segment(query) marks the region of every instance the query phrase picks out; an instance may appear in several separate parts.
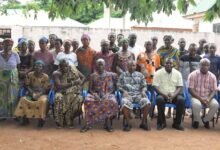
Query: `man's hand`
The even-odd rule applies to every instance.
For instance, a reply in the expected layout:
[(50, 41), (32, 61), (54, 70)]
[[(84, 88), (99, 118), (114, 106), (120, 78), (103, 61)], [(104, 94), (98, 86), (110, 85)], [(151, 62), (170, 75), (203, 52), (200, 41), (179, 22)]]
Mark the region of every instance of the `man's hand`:
[(129, 97), (129, 95), (127, 91), (123, 91), (123, 97)]
[(175, 97), (176, 96), (171, 93), (168, 93), (168, 96), (167, 94), (169, 102), (171, 103)]
[(145, 91), (142, 91), (141, 95), (142, 93), (142, 97), (146, 98), (147, 96)]
[(208, 106), (209, 102), (207, 99), (203, 98), (200, 99), (200, 100), (203, 105)]

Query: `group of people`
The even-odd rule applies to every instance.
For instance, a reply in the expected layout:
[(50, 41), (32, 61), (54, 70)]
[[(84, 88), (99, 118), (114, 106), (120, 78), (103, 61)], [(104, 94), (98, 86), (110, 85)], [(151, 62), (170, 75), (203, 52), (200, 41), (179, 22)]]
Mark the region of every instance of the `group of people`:
[[(83, 114), (84, 118), (84, 122), (80, 132), (87, 132), (96, 122), (104, 122), (104, 128), (109, 132), (113, 132), (112, 121), (117, 115), (121, 111), (124, 119), (123, 124), (123, 131), (130, 131), (132, 126), (130, 121), (134, 103), (139, 105), (142, 114), (141, 119), (140, 128), (144, 130), (150, 130), (149, 115), (154, 113), (154, 109), (152, 109), (152, 101), (156, 101), (158, 113), (157, 120), (157, 129), (160, 130), (166, 128), (165, 103), (172, 103), (176, 105), (176, 113), (172, 127), (178, 130), (184, 130), (182, 123), (182, 119), (185, 109), (185, 102), (186, 96), (182, 93), (187, 92), (192, 104), (193, 128), (197, 129), (203, 121), (205, 128), (209, 128), (209, 122), (218, 111), (219, 105), (216, 98), (220, 67), (220, 58), (216, 53), (216, 45), (212, 43), (207, 43), (206, 39), (200, 39), (198, 48), (194, 42), (190, 44), (186, 51), (186, 42), (184, 38), (178, 40), (179, 49), (172, 46), (174, 39), (170, 34), (163, 37), (164, 45), (159, 48), (157, 47), (158, 37), (152, 37), (150, 41), (146, 41), (143, 48), (136, 43), (137, 39), (137, 35), (132, 33), (126, 38), (121, 34), (109, 33), (108, 38), (101, 41), (101, 51), (97, 51), (90, 47), (90, 36), (84, 33), (81, 38), (82, 47), (76, 39), (64, 41), (54, 34), (49, 35), (49, 39), (43, 37), (39, 39), (39, 44), (40, 50), (35, 51), (35, 42), (24, 38), (19, 38), (17, 47), (13, 49), (13, 40), (9, 38), (0, 41), (0, 116), (1, 120), (14, 116), (17, 120), (21, 120), (21, 125), (28, 125), (30, 118), (39, 119), (38, 126), (43, 127), (49, 109), (52, 109), (53, 115), (57, 128), (68, 127), (72, 129), (75, 117)], [(48, 93), (52, 90), (56, 93), (52, 104), (48, 102)], [(200, 113), (202, 107), (210, 108), (208, 114), (201, 118)], [(81, 89), (89, 91), (84, 98)], [(120, 92), (122, 96), (122, 103), (118, 102), (119, 96)], [(146, 92), (151, 92), (151, 97), (147, 96)], [(116, 38), (118, 42), (116, 45)]]

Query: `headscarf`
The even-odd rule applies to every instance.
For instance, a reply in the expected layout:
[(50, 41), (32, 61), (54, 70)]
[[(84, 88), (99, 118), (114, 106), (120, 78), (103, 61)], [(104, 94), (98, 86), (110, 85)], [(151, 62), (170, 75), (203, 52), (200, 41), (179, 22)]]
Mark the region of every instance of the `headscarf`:
[(41, 60), (36, 60), (34, 64), (36, 65), (40, 64), (44, 66), (46, 64)]
[(40, 38), (39, 43), (42, 41), (43, 42), (49, 43), (47, 42), (49, 42), (48, 39), (49, 38), (47, 38), (43, 36), (43, 37)]
[(81, 40), (86, 39), (88, 39), (90, 42), (91, 39), (89, 35), (88, 34), (84, 34), (81, 36)]

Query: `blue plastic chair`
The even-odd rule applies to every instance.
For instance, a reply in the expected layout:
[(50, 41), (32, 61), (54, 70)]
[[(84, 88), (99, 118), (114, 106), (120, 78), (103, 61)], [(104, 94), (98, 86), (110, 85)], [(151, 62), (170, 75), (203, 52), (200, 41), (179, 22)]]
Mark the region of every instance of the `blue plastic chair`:
[[(122, 103), (123, 105), (122, 100), (122, 95), (120, 91), (116, 91), (115, 94), (117, 98), (119, 107), (118, 120), (120, 119), (120, 111), (122, 107)], [(137, 110), (141, 110), (140, 106), (138, 103), (133, 103), (133, 111), (134, 109)], [(149, 100), (150, 98), (151, 100), (151, 94), (148, 90), (146, 93)], [(141, 117), (141, 111), (140, 112), (140, 119)]]

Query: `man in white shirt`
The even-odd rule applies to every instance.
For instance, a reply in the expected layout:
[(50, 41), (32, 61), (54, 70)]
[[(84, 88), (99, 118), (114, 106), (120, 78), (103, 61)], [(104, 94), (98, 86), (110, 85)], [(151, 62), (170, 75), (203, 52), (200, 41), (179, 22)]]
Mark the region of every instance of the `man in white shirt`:
[(140, 46), (136, 44), (137, 36), (135, 33), (131, 33), (128, 38), (129, 39), (129, 43), (128, 50), (129, 51), (135, 54), (135, 59), (137, 59), (137, 55), (138, 56), (140, 52), (144, 52), (144, 48), (143, 48)]

